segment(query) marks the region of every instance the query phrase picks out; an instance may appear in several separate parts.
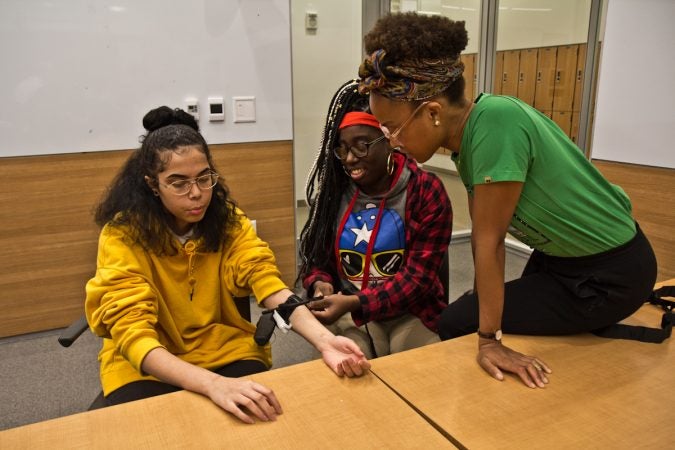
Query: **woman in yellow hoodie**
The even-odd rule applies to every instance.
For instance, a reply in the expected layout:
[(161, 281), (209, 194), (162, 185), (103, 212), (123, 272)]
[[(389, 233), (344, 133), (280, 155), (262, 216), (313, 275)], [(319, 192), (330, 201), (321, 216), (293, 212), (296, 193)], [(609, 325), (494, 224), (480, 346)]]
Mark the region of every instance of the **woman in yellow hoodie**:
[[(140, 148), (132, 154), (114, 181), (96, 212), (96, 221), (102, 228), (99, 240), (96, 275), (86, 285), (86, 315), (92, 331), (104, 338), (99, 357), (103, 390), (108, 404), (117, 404), (183, 389), (200, 393), (245, 422), (274, 420), (282, 410), (273, 392), (260, 384), (239, 377), (266, 370), (271, 366), (270, 348), (258, 346), (253, 339), (255, 327), (240, 316), (232, 298), (253, 294), (265, 308), (276, 308), (293, 294), (281, 280), (273, 254), (267, 244), (258, 238), (250, 222), (235, 205), (215, 169), (207, 144), (199, 132), (196, 120), (182, 110), (160, 107), (149, 112), (142, 121), (147, 133)], [(321, 352), (324, 362), (339, 376), (360, 376), (370, 366), (357, 345), (349, 339), (334, 336), (318, 322), (307, 308), (297, 307), (290, 319), (293, 328)]]

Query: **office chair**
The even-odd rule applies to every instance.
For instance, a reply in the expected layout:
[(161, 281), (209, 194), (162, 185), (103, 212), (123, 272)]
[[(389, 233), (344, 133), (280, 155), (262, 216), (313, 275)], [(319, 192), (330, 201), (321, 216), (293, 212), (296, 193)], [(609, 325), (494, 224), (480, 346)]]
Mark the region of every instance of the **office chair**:
[[(86, 331), (89, 327), (85, 314), (83, 315), (61, 332), (58, 338), (58, 343), (64, 347), (70, 347), (84, 331)], [(247, 297), (234, 297), (234, 301), (238, 311), (243, 318), (250, 322), (251, 320), (250, 297), (246, 296)], [(99, 409), (107, 406), (102, 390), (90, 405), (87, 410)]]

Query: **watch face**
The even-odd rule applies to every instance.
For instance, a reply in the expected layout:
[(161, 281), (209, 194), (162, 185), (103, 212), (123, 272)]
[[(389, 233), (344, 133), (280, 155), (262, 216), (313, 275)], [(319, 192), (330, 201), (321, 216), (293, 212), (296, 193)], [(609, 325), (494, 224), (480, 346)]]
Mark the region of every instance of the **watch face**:
[(502, 338), (502, 330), (500, 329), (495, 332), (495, 339), (497, 340), (501, 340)]

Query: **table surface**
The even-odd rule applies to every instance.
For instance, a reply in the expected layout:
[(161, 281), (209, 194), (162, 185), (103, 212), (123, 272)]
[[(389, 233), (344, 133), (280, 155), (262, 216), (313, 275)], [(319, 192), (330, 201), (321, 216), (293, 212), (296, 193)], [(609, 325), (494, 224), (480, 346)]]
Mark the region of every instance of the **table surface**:
[[(505, 336), (505, 343), (520, 352), (539, 356), (554, 369), (546, 389), (529, 389), (511, 374), (502, 383), (493, 379), (475, 363), (476, 338), (472, 335), (372, 360), (372, 373), (357, 379), (338, 378), (319, 360), (254, 375), (249, 377), (273, 389), (285, 410), (276, 422), (245, 425), (200, 395), (184, 391), (29, 425), (0, 432), (0, 448), (154, 448), (161, 447), (248, 448), (456, 448), (452, 445), (470, 448), (664, 448), (672, 441), (672, 414), (675, 409), (675, 345), (670, 338), (663, 345), (600, 338), (590, 335), (559, 337)], [(647, 304), (626, 322), (657, 327), (663, 311)]]
[[(601, 338), (588, 334), (562, 337), (542, 337), (506, 335), (503, 341), (516, 351), (540, 357), (553, 369), (549, 385), (543, 389), (529, 389), (515, 376), (507, 374), (503, 382), (492, 379), (475, 361), (477, 343), (476, 336), (472, 335), (373, 360), (372, 371), (400, 395), (463, 446), (473, 449), (488, 448), (662, 448), (672, 441), (672, 420), (675, 409), (675, 345), (671, 338), (660, 344)], [(652, 305), (644, 305), (627, 323), (658, 327), (663, 311)]]
[(183, 391), (7, 430), (0, 432), (0, 448), (112, 448), (229, 448), (282, 449), (315, 448), (389, 448), (393, 444), (398, 448), (455, 448), (448, 439), (435, 429), (376, 377), (370, 373), (360, 378), (339, 378), (319, 360), (309, 362), (254, 375), (249, 377), (273, 389), (285, 412), (274, 422), (246, 425), (220, 409), (206, 398), (190, 392)]

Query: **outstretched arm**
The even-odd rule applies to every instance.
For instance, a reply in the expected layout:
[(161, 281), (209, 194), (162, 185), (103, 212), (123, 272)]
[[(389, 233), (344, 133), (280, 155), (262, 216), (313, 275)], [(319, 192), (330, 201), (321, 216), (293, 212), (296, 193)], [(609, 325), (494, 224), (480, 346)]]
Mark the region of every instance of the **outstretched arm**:
[[(336, 336), (323, 326), (313, 315), (307, 307), (301, 306), (295, 309), (289, 319), (294, 329), (317, 349), (322, 355), (324, 362), (339, 376), (361, 376), (371, 367), (360, 348), (352, 340), (340, 336)], [(271, 309), (285, 302), (289, 296), (293, 294), (290, 290), (284, 289), (265, 298), (262, 302), (265, 307)]]

